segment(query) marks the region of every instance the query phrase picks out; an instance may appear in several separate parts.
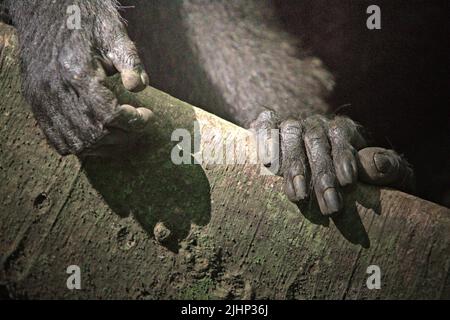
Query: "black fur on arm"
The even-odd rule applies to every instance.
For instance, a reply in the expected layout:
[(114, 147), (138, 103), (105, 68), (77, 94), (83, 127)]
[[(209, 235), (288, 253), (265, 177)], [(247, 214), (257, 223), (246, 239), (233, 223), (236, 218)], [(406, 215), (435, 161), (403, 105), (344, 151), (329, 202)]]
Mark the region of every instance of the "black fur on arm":
[[(31, 105), (35, 117), (50, 143), (61, 155), (77, 154), (94, 144), (109, 131), (104, 127), (117, 113), (117, 103), (113, 94), (102, 85), (94, 57), (107, 55), (118, 35), (116, 30), (123, 30), (123, 26), (116, 9), (117, 7), (115, 0), (19, 0), (5, 0), (14, 25), (18, 31), (21, 48), (21, 59), (23, 71), (23, 87), (24, 95)], [(69, 17), (68, 8), (73, 5), (79, 6), (81, 16), (81, 28), (72, 30), (66, 25)]]

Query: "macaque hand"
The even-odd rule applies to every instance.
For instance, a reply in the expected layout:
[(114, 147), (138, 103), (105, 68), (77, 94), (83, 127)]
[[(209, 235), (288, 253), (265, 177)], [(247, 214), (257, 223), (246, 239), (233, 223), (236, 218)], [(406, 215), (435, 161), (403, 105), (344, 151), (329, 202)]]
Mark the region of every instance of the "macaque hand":
[[(35, 117), (50, 143), (61, 155), (74, 154), (80, 156), (116, 156), (126, 153), (141, 135), (153, 114), (148, 109), (119, 104), (115, 95), (105, 85), (106, 77), (120, 72), (123, 87), (132, 92), (139, 92), (149, 84), (149, 78), (138, 55), (135, 45), (129, 38), (116, 9), (101, 11), (97, 16), (85, 13), (86, 22), (81, 29), (70, 30), (65, 25), (65, 20), (56, 21), (54, 28), (40, 27), (39, 20), (46, 18), (37, 15), (35, 24), (39, 26), (35, 34), (26, 35), (27, 29), (20, 34), (23, 48), (22, 53), (24, 80), (24, 94), (31, 106)], [(55, 8), (65, 7), (54, 3)]]

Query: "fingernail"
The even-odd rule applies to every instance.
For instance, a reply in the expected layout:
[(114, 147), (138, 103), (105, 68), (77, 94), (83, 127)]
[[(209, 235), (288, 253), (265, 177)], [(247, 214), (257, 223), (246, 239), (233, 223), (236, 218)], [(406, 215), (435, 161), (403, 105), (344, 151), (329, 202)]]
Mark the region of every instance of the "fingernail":
[(375, 165), (377, 169), (380, 173), (386, 173), (390, 171), (391, 171), (391, 169), (395, 167), (395, 164), (393, 158), (383, 153), (375, 153), (373, 157)]
[(137, 71), (133, 70), (125, 70), (121, 72), (121, 74), (122, 82), (125, 88), (129, 91), (133, 92), (137, 92), (143, 90), (145, 86), (142, 82), (141, 76)]
[(342, 180), (343, 185), (348, 185), (352, 184), (355, 180), (355, 173), (351, 164), (350, 161), (345, 161), (342, 165), (341, 170), (342, 168), (342, 176), (343, 182)]
[(148, 86), (150, 81), (149, 82), (149, 77), (147, 73), (146, 72), (142, 72), (141, 75), (141, 79), (144, 85), (147, 86)]
[(287, 179), (285, 179), (284, 190), (287, 197), (288, 197), (289, 201), (296, 203), (298, 200), (296, 196), (295, 187), (293, 187), (292, 182)]
[(130, 105), (126, 104), (119, 106), (119, 109), (123, 118), (127, 120), (134, 119), (138, 116), (137, 109)]
[(273, 149), (272, 140), (273, 139), (269, 138), (264, 145), (261, 146), (263, 149), (261, 153), (262, 161), (263, 165), (268, 168), (269, 167), (270, 167), (274, 156), (273, 153)]
[(340, 197), (336, 189), (334, 188), (330, 188), (325, 191), (323, 197), (328, 210), (327, 214), (332, 214), (338, 212), (341, 208), (342, 202)]
[(298, 199), (299, 200), (303, 200), (307, 198), (307, 192), (306, 181), (303, 175), (298, 175), (293, 179), (293, 183), (296, 195)]
[(154, 113), (150, 110), (146, 108), (137, 108), (137, 110), (141, 117), (141, 120), (146, 123), (147, 122), (152, 118), (154, 117)]

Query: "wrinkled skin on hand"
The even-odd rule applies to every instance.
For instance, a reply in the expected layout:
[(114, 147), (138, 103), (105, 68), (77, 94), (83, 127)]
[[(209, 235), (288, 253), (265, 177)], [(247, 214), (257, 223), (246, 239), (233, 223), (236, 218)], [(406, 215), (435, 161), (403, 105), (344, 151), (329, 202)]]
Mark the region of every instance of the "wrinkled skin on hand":
[[(279, 159), (280, 165), (277, 174), (284, 177), (284, 186), (285, 192), (290, 201), (297, 203), (305, 202), (313, 189), (321, 211), (325, 215), (331, 215), (340, 211), (343, 205), (342, 188), (356, 183), (359, 179), (364, 182), (376, 185), (390, 186), (405, 190), (409, 190), (413, 187), (414, 181), (413, 173), (407, 162), (394, 151), (380, 148), (367, 148), (367, 144), (355, 122), (348, 118), (338, 116), (331, 118), (320, 115), (311, 116), (301, 120), (289, 119), (281, 122), (273, 111), (263, 111), (252, 124), (252, 128), (257, 131), (264, 130), (279, 129), (280, 142), (280, 150)], [(268, 141), (264, 144), (268, 145), (272, 143), (270, 135), (263, 135)], [(265, 166), (271, 165), (266, 161)]]
[[(130, 39), (118, 14), (115, 2), (110, 0), (74, 1), (64, 0), (55, 2), (51, 0), (34, 1), (28, 0), (8, 1), (12, 19), (18, 30), (21, 50), (24, 96), (31, 105), (35, 117), (50, 143), (61, 155), (76, 154), (80, 156), (93, 155), (104, 155), (130, 147), (152, 115), (151, 111), (126, 105), (120, 106), (114, 94), (103, 84), (106, 76), (119, 72), (126, 89), (135, 92), (142, 90), (148, 85), (149, 79), (138, 56), (136, 47)], [(66, 10), (73, 5), (77, 5), (80, 10), (80, 29), (72, 29), (66, 24), (70, 14)]]

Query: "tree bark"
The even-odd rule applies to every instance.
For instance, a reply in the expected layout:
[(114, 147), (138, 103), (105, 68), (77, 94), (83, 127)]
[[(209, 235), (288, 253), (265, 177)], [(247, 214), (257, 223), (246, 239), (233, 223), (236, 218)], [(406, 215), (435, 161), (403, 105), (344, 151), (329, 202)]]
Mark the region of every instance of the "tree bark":
[[(346, 210), (341, 216), (331, 219), (321, 216), (314, 204), (301, 209), (288, 201), (282, 191), (281, 178), (264, 176), (259, 165), (248, 163), (241, 165), (184, 164), (174, 165), (170, 157), (176, 143), (171, 141), (171, 133), (178, 127), (198, 136), (202, 149), (220, 143), (219, 135), (208, 135), (208, 128), (218, 128), (223, 136), (239, 139), (238, 150), (254, 150), (254, 144), (245, 130), (152, 88), (136, 95), (125, 93), (118, 84), (114, 86), (122, 101), (152, 108), (156, 116), (145, 151), (120, 161), (79, 160), (75, 157), (61, 158), (48, 146), (20, 93), (17, 38), (12, 28), (0, 24), (0, 252), (0, 296), (13, 298), (130, 299), (209, 299), (213, 298), (328, 299), (421, 299), (450, 298), (450, 210), (395, 190), (359, 185), (346, 192)], [(378, 265), (381, 271), (381, 289), (370, 290), (366, 285), (369, 265)], [(70, 264), (81, 268), (81, 290), (69, 290), (66, 285)], [(193, 122), (199, 121), (198, 131)]]

